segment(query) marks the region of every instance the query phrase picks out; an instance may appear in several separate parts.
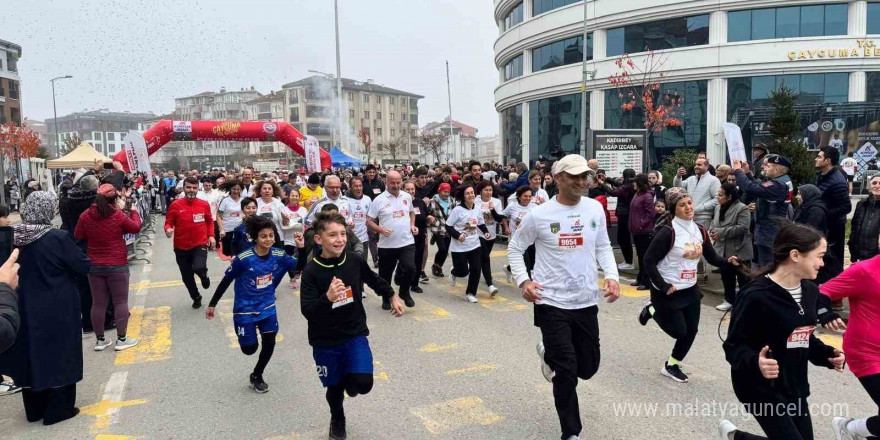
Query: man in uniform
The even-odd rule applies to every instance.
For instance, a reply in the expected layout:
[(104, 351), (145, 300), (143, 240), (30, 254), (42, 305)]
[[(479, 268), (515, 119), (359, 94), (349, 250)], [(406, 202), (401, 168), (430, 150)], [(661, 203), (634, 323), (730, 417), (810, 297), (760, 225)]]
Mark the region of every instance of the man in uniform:
[(748, 164), (738, 160), (733, 161), (733, 168), (737, 183), (740, 189), (756, 201), (756, 225), (755, 229), (756, 263), (759, 267), (769, 264), (773, 261), (772, 247), (780, 227), (778, 219), (787, 218), (793, 191), (793, 183), (787, 174), (792, 164), (787, 158), (774, 154), (765, 156), (762, 167), (761, 172), (767, 180), (763, 182), (750, 179), (746, 174), (748, 170)]

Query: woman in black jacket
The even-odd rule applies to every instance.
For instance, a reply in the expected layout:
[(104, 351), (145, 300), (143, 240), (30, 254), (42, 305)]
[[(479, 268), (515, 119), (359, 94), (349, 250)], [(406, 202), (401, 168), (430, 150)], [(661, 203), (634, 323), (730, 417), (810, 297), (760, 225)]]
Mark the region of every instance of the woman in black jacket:
[(633, 252), (632, 237), (629, 228), (629, 215), (630, 205), (635, 195), (635, 191), (633, 184), (636, 174), (634, 170), (628, 168), (623, 170), (620, 184), (617, 188), (610, 192), (610, 197), (617, 197), (617, 202), (616, 213), (618, 229), (617, 230), (617, 241), (624, 259), (624, 263), (618, 264), (618, 269), (625, 270), (632, 270), (636, 268), (633, 265)]
[[(822, 198), (822, 194), (817, 186), (810, 184), (806, 184), (798, 187), (798, 195), (799, 205), (794, 215), (794, 222), (812, 227), (826, 237), (828, 233), (828, 208), (826, 203)], [(824, 263), (815, 280), (815, 284), (820, 285), (838, 275), (843, 269), (842, 265), (830, 251), (824, 255), (823, 260)]]
[(875, 175), (870, 181), (870, 195), (865, 199), (858, 202), (852, 220), (850, 237), (848, 243), (852, 263), (872, 258), (880, 253), (880, 246), (878, 246), (878, 237), (880, 237), (880, 175)]
[[(813, 334), (817, 323), (816, 307), (819, 290), (813, 282), (823, 264), (822, 258), (827, 249), (827, 242), (819, 232), (809, 226), (785, 222), (776, 237), (773, 249), (774, 261), (740, 292), (732, 316), (727, 339), (723, 345), (731, 370), (733, 390), (747, 411), (754, 416), (768, 438), (813, 440), (813, 432), (807, 399), (810, 393), (807, 372), (807, 362), (842, 372), (846, 360), (843, 352), (825, 344)], [(762, 439), (766, 438), (739, 431), (730, 421), (722, 420), (719, 430), (722, 438), (734, 440)]]

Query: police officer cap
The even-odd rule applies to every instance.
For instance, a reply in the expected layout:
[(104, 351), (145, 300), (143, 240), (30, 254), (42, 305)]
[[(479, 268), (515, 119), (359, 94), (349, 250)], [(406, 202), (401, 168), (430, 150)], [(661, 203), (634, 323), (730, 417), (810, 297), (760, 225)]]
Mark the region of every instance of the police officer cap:
[(772, 154), (767, 157), (767, 163), (777, 164), (783, 166), (787, 168), (791, 168), (791, 162), (786, 158), (776, 154)]

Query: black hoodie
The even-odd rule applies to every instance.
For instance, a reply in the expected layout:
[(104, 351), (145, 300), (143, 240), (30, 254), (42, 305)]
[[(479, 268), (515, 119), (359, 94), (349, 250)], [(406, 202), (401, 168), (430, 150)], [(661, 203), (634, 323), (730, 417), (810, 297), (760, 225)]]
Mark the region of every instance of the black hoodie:
[[(790, 341), (795, 329), (808, 329), (817, 325), (816, 307), (819, 294), (818, 287), (810, 280), (801, 281), (802, 298), (800, 307), (789, 292), (764, 275), (746, 286), (737, 296), (737, 303), (733, 309), (727, 339), (723, 346), (730, 366), (734, 391), (742, 402), (761, 402), (776, 401), (775, 396), (783, 395), (789, 398), (807, 398), (810, 393), (807, 373), (808, 361), (818, 366), (834, 368), (828, 359), (834, 357), (834, 348), (825, 344), (812, 333), (806, 339), (806, 333), (799, 333), (804, 339), (798, 348), (797, 341)], [(778, 360), (780, 371), (778, 378), (771, 381), (763, 377), (758, 366), (759, 353), (764, 346), (769, 346), (774, 359)]]

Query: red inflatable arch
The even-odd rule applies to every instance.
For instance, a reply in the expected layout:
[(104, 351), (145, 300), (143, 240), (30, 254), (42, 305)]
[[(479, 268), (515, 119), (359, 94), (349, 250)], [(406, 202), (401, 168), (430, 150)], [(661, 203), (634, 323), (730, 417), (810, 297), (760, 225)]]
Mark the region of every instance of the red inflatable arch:
[[(305, 136), (288, 123), (284, 122), (236, 121), (180, 121), (162, 120), (143, 133), (149, 155), (153, 154), (170, 141), (190, 141), (223, 140), (249, 142), (262, 141), (278, 141), (285, 144), (299, 155), (305, 156)], [(325, 170), (331, 168), (331, 155), (323, 149), (319, 149), (321, 168)], [(113, 160), (121, 162), (127, 171), (130, 171), (124, 150), (113, 156)]]

